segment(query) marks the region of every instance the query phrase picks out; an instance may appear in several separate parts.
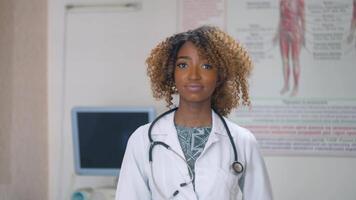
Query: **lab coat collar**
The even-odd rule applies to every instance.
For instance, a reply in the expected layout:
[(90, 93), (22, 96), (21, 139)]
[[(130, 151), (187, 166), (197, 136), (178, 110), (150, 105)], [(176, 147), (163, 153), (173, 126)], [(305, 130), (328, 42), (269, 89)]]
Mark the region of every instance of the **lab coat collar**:
[[(160, 120), (156, 123), (158, 124), (153, 128), (152, 135), (167, 135), (164, 140), (163, 142), (167, 144), (174, 150), (182, 156), (184, 157), (178, 138), (176, 129), (174, 123), (174, 112), (171, 113), (165, 116)], [(213, 111), (212, 112), (212, 130), (206, 145), (206, 147), (210, 146), (211, 144), (216, 142), (219, 140), (220, 136), (227, 136), (227, 133), (221, 120), (219, 116)]]
[[(176, 136), (176, 129), (174, 123), (174, 112), (171, 113), (165, 116), (160, 120), (157, 123), (154, 128), (152, 132), (152, 135), (170, 135), (175, 134)], [(212, 133), (214, 133), (219, 135), (223, 135), (227, 136), (227, 134), (223, 124), (219, 116), (213, 111), (212, 112)]]
[[(180, 145), (178, 137), (176, 128), (174, 124), (174, 112), (161, 118), (153, 128), (152, 132), (152, 136), (158, 139), (153, 139), (158, 141), (160, 136), (166, 136), (162, 138), (163, 142), (170, 146), (170, 148), (183, 158), (185, 158), (185, 156)], [(218, 142), (222, 135), (227, 137), (227, 134), (219, 116), (212, 110), (212, 130), (209, 137), (202, 154), (210, 147), (213, 143)], [(186, 163), (179, 162), (176, 166), (183, 178), (184, 176), (187, 183), (190, 179)]]

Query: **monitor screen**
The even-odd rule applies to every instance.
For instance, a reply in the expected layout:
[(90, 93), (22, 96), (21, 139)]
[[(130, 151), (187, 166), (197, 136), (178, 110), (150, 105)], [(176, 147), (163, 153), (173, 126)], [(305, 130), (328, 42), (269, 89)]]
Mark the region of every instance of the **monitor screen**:
[(72, 109), (72, 119), (73, 135), (75, 170), (78, 175), (102, 175), (117, 176), (119, 172), (126, 147), (128, 139), (133, 132), (140, 126), (148, 123), (152, 121), (154, 117), (154, 108), (122, 108), (92, 107), (76, 107)]

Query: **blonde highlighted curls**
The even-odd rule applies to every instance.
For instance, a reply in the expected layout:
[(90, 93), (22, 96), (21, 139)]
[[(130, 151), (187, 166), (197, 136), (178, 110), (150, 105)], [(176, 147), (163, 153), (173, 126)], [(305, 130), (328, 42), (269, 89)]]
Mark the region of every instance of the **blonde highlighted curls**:
[(245, 49), (229, 35), (216, 27), (208, 26), (203, 26), (196, 29), (180, 33), (167, 38), (156, 46), (151, 52), (145, 63), (148, 64), (147, 73), (150, 78), (154, 99), (165, 99), (169, 108), (172, 104), (173, 94), (177, 94), (174, 81), (174, 71), (177, 53), (183, 44), (188, 41), (193, 43), (197, 48), (201, 56), (207, 59), (210, 64), (218, 68), (218, 84), (212, 96), (211, 106), (220, 114), (224, 116), (228, 115), (233, 108), (237, 107), (241, 104), (250, 106), (250, 101), (248, 89), (248, 78), (252, 69), (252, 63), (250, 57)]

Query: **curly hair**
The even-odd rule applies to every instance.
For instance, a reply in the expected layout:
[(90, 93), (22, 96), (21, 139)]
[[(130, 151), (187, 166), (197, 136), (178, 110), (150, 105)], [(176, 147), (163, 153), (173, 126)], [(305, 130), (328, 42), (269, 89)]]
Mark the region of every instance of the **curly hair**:
[(147, 67), (147, 73), (150, 79), (153, 97), (157, 99), (165, 99), (169, 108), (172, 104), (173, 99), (172, 95), (178, 93), (174, 80), (174, 72), (177, 54), (179, 50), (186, 41), (192, 42), (196, 47), (200, 55), (207, 59), (209, 63), (216, 67), (218, 71), (218, 81), (217, 86), (212, 95), (211, 107), (219, 113), (224, 116), (228, 115), (232, 109), (240, 105), (240, 100), (243, 105), (250, 105), (250, 101), (248, 89), (248, 77), (251, 73), (252, 67), (251, 59), (247, 52), (241, 44), (237, 42), (229, 35), (216, 27), (210, 26), (204, 26), (191, 30), (176, 34), (159, 43), (151, 52), (149, 56), (146, 60)]

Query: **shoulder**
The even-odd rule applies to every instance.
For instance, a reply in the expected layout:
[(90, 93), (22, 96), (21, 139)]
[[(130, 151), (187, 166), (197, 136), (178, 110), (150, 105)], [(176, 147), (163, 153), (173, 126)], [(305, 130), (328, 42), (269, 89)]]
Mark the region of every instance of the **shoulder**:
[(135, 144), (144, 142), (144, 140), (148, 139), (148, 133), (149, 127), (151, 123), (147, 123), (149, 124), (142, 125), (135, 130), (131, 135), (129, 139), (128, 144)]
[(246, 128), (243, 127), (230, 120), (225, 118), (227, 124), (230, 130), (232, 137), (236, 139), (237, 138), (238, 138), (237, 140), (241, 142), (242, 141), (245, 143), (253, 143), (253, 144), (257, 143), (257, 141), (255, 137), (251, 131)]
[(148, 158), (146, 155), (146, 151), (147, 153), (149, 148), (148, 129), (150, 124), (146, 124), (137, 128), (130, 136), (127, 142), (125, 153), (125, 157), (129, 158), (127, 159), (133, 161), (138, 165), (142, 167), (143, 166), (148, 163)]
[(229, 119), (225, 118), (226, 122), (228, 126), (231, 130), (231, 132), (232, 136), (236, 136), (246, 138), (252, 138), (250, 137), (254, 138), (254, 136), (251, 132), (251, 131), (246, 128), (243, 127), (237, 124)]
[[(237, 124), (229, 119), (225, 117), (219, 116), (217, 112), (216, 114), (214, 111), (213, 118), (213, 130), (217, 132), (218, 133), (220, 133), (225, 136), (228, 137), (228, 131), (229, 130), (231, 134), (235, 141), (243, 141), (248, 142), (248, 141), (252, 142), (256, 141), (256, 140), (253, 134), (247, 129)], [(228, 130), (227, 129), (226, 129), (224, 124), (225, 122), (228, 128)]]
[[(159, 118), (159, 120), (154, 123), (154, 125), (151, 130), (151, 134), (153, 138), (157, 135), (162, 135), (162, 134), (166, 135), (168, 133), (176, 131), (174, 126), (173, 119), (174, 115), (173, 113), (169, 113)], [(139, 127), (138, 127), (130, 137), (130, 142), (143, 141), (147, 146), (150, 142), (149, 141), (149, 130), (153, 122), (146, 124)]]
[(126, 153), (131, 154), (138, 158), (144, 155), (144, 151), (145, 153), (149, 147), (148, 131), (150, 124), (146, 124), (137, 128), (130, 136), (127, 142), (126, 151)]

